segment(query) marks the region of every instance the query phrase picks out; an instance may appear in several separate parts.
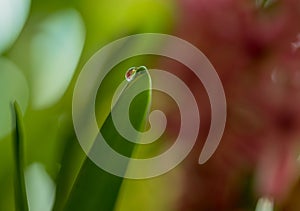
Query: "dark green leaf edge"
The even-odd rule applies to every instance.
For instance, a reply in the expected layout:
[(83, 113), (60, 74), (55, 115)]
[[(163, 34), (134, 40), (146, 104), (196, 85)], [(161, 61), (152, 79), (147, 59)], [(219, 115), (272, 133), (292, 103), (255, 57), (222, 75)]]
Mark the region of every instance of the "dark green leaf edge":
[(28, 204), (25, 184), (24, 167), (24, 156), (23, 152), (24, 148), (24, 128), (23, 124), (22, 113), (19, 105), (15, 100), (11, 105), (12, 112), (13, 128), (15, 128), (13, 132), (13, 146), (14, 152), (15, 172), (15, 176), (14, 174), (15, 184), (14, 186), (15, 190), (15, 202), (16, 210), (23, 211), (29, 211)]

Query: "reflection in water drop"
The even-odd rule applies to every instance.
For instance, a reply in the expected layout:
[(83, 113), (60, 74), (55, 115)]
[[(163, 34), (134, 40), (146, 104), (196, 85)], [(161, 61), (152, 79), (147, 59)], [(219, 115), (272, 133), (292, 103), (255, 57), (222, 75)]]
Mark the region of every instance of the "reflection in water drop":
[(141, 67), (132, 67), (128, 69), (125, 75), (125, 79), (129, 82), (133, 80), (136, 76), (137, 74), (142, 72), (143, 71), (147, 70), (148, 69), (144, 66), (139, 66)]
[(136, 67), (132, 67), (128, 69), (125, 75), (126, 80), (129, 82), (135, 77), (136, 71)]

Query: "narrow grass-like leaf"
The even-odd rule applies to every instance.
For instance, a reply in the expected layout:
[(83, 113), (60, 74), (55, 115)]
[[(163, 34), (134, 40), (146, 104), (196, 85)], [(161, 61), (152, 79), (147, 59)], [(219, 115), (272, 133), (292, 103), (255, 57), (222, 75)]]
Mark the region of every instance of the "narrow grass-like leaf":
[[(68, 201), (64, 210), (69, 211), (83, 210), (96, 211), (107, 211), (114, 210), (119, 193), (120, 188), (124, 179), (122, 178), (111, 174), (101, 169), (97, 166), (87, 157), (83, 164), (72, 190), (69, 197)], [(139, 130), (144, 130), (146, 119), (150, 108), (151, 100), (151, 79), (149, 73), (145, 70), (146, 78), (142, 84), (148, 88), (148, 90), (141, 93), (132, 101), (129, 114), (132, 125)], [(134, 143), (130, 143), (123, 137), (119, 134), (114, 125), (111, 112), (101, 127), (100, 131), (105, 139), (111, 147), (117, 151), (122, 151), (120, 152), (130, 158), (136, 146)], [(129, 83), (119, 96), (119, 100), (114, 105), (114, 109), (121, 106), (122, 108), (122, 97), (127, 97), (122, 94), (126, 91), (130, 91), (130, 89), (134, 89), (136, 85), (142, 83), (135, 83), (142, 78), (138, 75), (136, 79)]]
[(17, 102), (16, 101), (11, 104), (12, 110), (13, 118), (13, 125), (15, 129), (13, 133), (13, 137), (15, 166), (15, 200), (16, 210), (23, 211), (28, 211), (28, 204), (25, 185), (24, 171), (23, 154), (24, 136), (24, 132), (22, 116), (21, 110)]
[[(81, 169), (82, 165), (86, 158), (86, 156), (81, 147), (75, 135), (73, 130), (69, 137), (64, 137), (64, 140), (68, 140), (65, 144), (62, 155), (61, 162), (61, 167), (58, 174), (56, 179), (57, 183), (56, 194), (55, 202), (53, 208), (54, 211), (59, 211), (64, 210), (64, 208), (77, 177), (78, 173)], [(99, 89), (106, 90), (102, 92), (102, 99), (109, 99), (114, 92), (107, 89), (115, 90), (114, 84), (108, 83), (111, 81), (119, 81), (120, 77), (124, 78), (124, 73), (120, 71), (108, 76), (107, 81), (110, 81), (107, 83), (102, 83)], [(95, 109), (100, 108), (101, 112), (98, 116), (97, 111), (96, 112), (96, 116), (100, 119), (97, 119), (99, 125), (103, 125), (111, 110), (107, 107), (109, 103), (105, 102), (107, 100), (102, 100), (100, 101), (96, 101)], [(135, 40), (131, 40), (126, 42), (125, 42), (122, 48), (118, 48), (111, 52), (110, 56), (116, 57), (131, 50), (133, 45), (135, 46)], [(125, 61), (127, 62), (118, 67), (120, 69), (125, 69), (133, 63), (139, 65), (145, 64), (141, 59), (137, 59), (133, 61)], [(105, 63), (109, 64), (111, 59), (109, 55)], [(81, 112), (83, 116), (87, 111), (84, 107)], [(106, 68), (104, 63), (103, 69)]]
[(53, 208), (53, 210), (58, 211), (63, 210), (65, 204), (67, 200), (67, 197), (73, 184), (79, 170), (85, 155), (80, 146), (77, 140), (73, 136), (69, 136), (65, 145), (65, 147), (62, 154), (61, 163), (61, 168), (57, 177), (56, 182), (57, 186), (56, 189), (55, 200)]

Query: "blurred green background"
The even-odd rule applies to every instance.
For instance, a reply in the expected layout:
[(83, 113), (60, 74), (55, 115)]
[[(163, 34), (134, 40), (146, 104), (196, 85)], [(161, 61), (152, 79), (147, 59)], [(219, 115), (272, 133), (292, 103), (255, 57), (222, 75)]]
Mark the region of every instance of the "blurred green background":
[[(73, 129), (71, 113), (72, 93), (76, 79), (82, 67), (92, 55), (104, 45), (119, 38), (132, 34), (150, 32), (168, 33), (172, 31), (175, 16), (176, 4), (170, 0), (114, 0), (110, 1), (98, 0), (51, 1), (9, 0), (0, 0), (0, 147), (0, 210), (6, 211), (15, 210), (14, 202), (13, 177), (13, 160), (11, 136), (12, 129), (9, 102), (15, 99), (19, 102), (23, 113), (26, 136), (24, 154), (26, 186), (30, 210), (35, 211), (44, 211), (51, 210), (55, 197), (57, 179), (62, 163), (69, 166), (69, 179), (64, 186), (71, 186), (82, 162), (84, 155), (76, 140)], [(147, 210), (171, 210), (180, 188), (179, 181), (180, 177), (176, 170), (171, 173), (158, 178), (141, 181), (134, 181), (126, 180), (123, 184), (117, 206), (117, 210), (139, 210), (143, 207)], [(97, 103), (97, 109), (107, 112), (98, 114), (98, 121), (103, 121), (109, 110), (110, 99), (117, 84), (111, 81), (119, 81), (124, 79), (124, 74), (127, 68), (136, 64), (153, 63), (153, 59), (145, 57), (126, 62), (120, 65), (121, 71), (116, 70), (110, 77), (102, 88), (104, 95)], [(67, 153), (72, 154), (72, 159), (67, 157)], [(61, 198), (66, 201), (67, 194)]]

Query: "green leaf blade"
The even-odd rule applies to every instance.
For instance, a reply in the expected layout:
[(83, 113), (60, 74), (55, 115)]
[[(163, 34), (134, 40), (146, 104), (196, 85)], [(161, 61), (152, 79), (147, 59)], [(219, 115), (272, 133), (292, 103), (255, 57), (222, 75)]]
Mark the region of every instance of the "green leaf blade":
[(12, 103), (13, 125), (15, 129), (13, 133), (13, 137), (15, 166), (15, 200), (16, 210), (23, 211), (29, 211), (28, 204), (25, 184), (24, 167), (23, 159), (24, 137), (24, 129), (21, 110), (17, 102), (16, 101)]
[[(78, 175), (65, 208), (64, 210), (80, 210), (99, 211), (103, 210), (105, 211), (114, 210), (121, 186), (124, 178), (113, 175), (103, 170), (96, 165), (87, 157)], [(142, 85), (147, 87), (147, 91), (140, 93), (131, 104), (129, 113), (131, 122), (133, 127), (141, 131), (145, 129), (146, 121), (149, 111), (151, 103), (151, 79), (148, 71), (145, 71), (146, 81)], [(131, 157), (134, 150), (137, 144), (129, 142), (119, 134), (114, 125), (111, 112), (100, 129), (102, 135), (111, 147), (118, 152), (121, 151), (124, 156)], [(120, 108), (122, 105), (122, 98), (126, 97), (125, 92), (136, 88), (141, 77), (139, 75), (127, 85), (120, 95), (113, 109)], [(112, 160), (107, 162), (114, 162)]]

